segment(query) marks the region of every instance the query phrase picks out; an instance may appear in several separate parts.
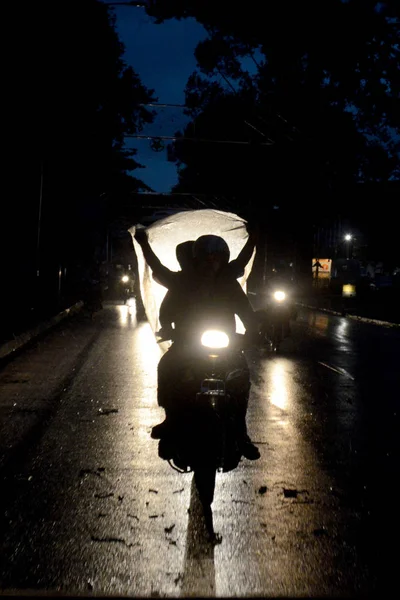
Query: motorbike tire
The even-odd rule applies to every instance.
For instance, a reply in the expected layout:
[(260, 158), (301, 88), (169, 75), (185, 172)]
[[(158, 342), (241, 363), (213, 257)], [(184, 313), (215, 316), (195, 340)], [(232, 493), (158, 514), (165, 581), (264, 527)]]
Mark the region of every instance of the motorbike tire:
[(208, 466), (208, 467), (197, 468), (194, 472), (194, 478), (196, 486), (203, 509), (206, 526), (209, 534), (212, 536), (214, 535), (213, 520), (211, 505), (213, 501), (215, 488), (216, 476), (216, 468)]

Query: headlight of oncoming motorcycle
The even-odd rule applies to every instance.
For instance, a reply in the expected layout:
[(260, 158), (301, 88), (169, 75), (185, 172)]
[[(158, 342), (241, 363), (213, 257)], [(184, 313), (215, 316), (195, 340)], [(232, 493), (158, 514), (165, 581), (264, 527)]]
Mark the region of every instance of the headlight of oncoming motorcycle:
[(278, 302), (281, 302), (285, 300), (286, 298), (286, 294), (284, 291), (276, 290), (273, 295), (274, 299)]
[(124, 275), (121, 280), (122, 280), (123, 283), (127, 283), (129, 280), (129, 276), (125, 275)]
[(216, 330), (208, 330), (203, 333), (201, 340), (202, 345), (208, 348), (213, 349), (218, 349), (227, 348), (229, 344), (229, 337), (225, 332)]

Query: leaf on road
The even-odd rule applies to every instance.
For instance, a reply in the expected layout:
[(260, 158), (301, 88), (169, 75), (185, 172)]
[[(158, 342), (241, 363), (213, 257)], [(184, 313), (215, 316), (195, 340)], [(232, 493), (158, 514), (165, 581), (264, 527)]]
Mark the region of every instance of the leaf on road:
[(98, 416), (107, 415), (114, 413), (118, 413), (119, 412), (118, 409), (111, 408), (109, 409), (105, 409), (99, 408), (98, 411)]
[(267, 491), (267, 486), (261, 486), (258, 491), (258, 493), (262, 495), (266, 493)]
[(177, 585), (183, 578), (182, 574), (180, 573), (178, 573), (178, 575), (174, 580), (175, 585)]
[(295, 489), (291, 489), (283, 488), (284, 496), (286, 498), (297, 498), (299, 492)]
[(149, 488), (151, 489), (147, 490), (152, 493), (158, 494), (158, 491), (154, 489)]
[(317, 537), (323, 536), (324, 535), (328, 535), (328, 533), (325, 527), (320, 527), (322, 528), (317, 528), (313, 530), (313, 534)]
[(108, 498), (114, 496), (114, 493), (111, 492), (111, 493), (100, 494), (96, 493), (94, 495), (95, 498), (103, 499)]
[(86, 475), (94, 475), (98, 477), (101, 477), (101, 475), (99, 471), (99, 468), (98, 470), (88, 469), (81, 469), (79, 473), (79, 477), (81, 478), (85, 476)]
[(121, 543), (126, 544), (126, 542), (124, 539), (120, 538), (108, 537), (100, 538), (92, 535), (91, 538), (91, 540), (95, 542), (108, 543)]
[(175, 526), (175, 524), (174, 524), (170, 527), (166, 527), (165, 526), (164, 531), (169, 534), (170, 533), (171, 533)]
[[(284, 496), (286, 498), (296, 498), (300, 495), (306, 494), (308, 497), (309, 493), (307, 489), (300, 490), (290, 488), (283, 488)], [(304, 504), (308, 503), (312, 503), (315, 502), (311, 499), (307, 499), (305, 500), (299, 501), (296, 503), (304, 503)]]

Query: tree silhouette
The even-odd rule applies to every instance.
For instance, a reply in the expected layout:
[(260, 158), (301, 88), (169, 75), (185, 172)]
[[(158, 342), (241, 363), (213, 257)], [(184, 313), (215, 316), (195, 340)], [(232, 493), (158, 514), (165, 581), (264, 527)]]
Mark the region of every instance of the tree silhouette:
[(370, 0), (328, 0), (317, 3), (312, 0), (253, 3), (249, 6), (224, 0), (151, 0), (146, 11), (159, 22), (172, 18), (194, 18), (204, 26), (209, 37), (198, 44), (195, 53), (199, 69), (187, 80), (186, 103), (192, 120), (181, 135), (185, 138), (250, 142), (246, 145), (195, 142), (184, 139), (176, 141), (170, 154), (176, 157), (179, 171), (178, 190), (208, 193), (225, 207), (231, 207), (246, 215), (256, 211), (259, 219), (264, 212), (270, 235), (277, 235), (273, 205), (279, 206), (281, 233), (297, 240), (297, 248), (302, 247), (305, 270), (309, 270), (311, 227), (324, 217), (345, 208), (357, 182), (377, 182), (399, 177), (400, 135), (400, 112), (397, 107), (400, 94), (399, 44), (400, 6), (397, 2), (378, 2)]
[[(76, 262), (91, 259), (95, 250), (105, 245), (105, 231), (108, 223), (123, 213), (123, 205), (132, 192), (149, 189), (136, 175), (141, 166), (134, 151), (124, 148), (124, 134), (139, 133), (144, 124), (152, 122), (154, 115), (142, 105), (155, 100), (153, 91), (145, 88), (136, 72), (123, 61), (124, 47), (118, 37), (112, 12), (101, 1), (58, 2), (36, 1), (28, 3), (11, 3), (6, 12), (11, 34), (8, 38), (7, 67), (2, 79), (10, 101), (8, 117), (12, 132), (10, 143), (3, 141), (3, 155), (7, 156), (11, 183), (6, 201), (7, 215), (3, 220), (6, 235), (7, 259), (3, 258), (5, 265), (6, 304), (18, 312), (21, 306), (53, 305), (59, 301), (59, 269), (62, 273), (62, 294), (66, 289), (69, 273)], [(35, 304), (32, 297), (35, 286), (38, 293)]]
[[(185, 132), (185, 137), (195, 130), (198, 138), (202, 111), (208, 111), (213, 121), (208, 128), (218, 134), (219, 118), (216, 114), (217, 100), (223, 122), (225, 109), (229, 109), (227, 96), (235, 96), (238, 109), (237, 118), (230, 111), (231, 133), (227, 140), (239, 135), (254, 142), (270, 138), (275, 142), (262, 162), (272, 178), (279, 163), (283, 166), (277, 171), (315, 189), (318, 195), (328, 187), (332, 190), (344, 189), (351, 182), (361, 180), (387, 180), (390, 176), (399, 177), (400, 125), (398, 102), (400, 94), (400, 7), (398, 3), (367, 0), (329, 0), (321, 3), (292, 1), (253, 3), (248, 10), (242, 5), (222, 0), (217, 3), (206, 0), (189, 1), (151, 0), (146, 10), (160, 22), (166, 19), (195, 17), (206, 29), (210, 38), (199, 43), (195, 52), (199, 69), (188, 81), (186, 97), (194, 121)], [(179, 142), (181, 150), (175, 149), (181, 166), (185, 163), (183, 153), (190, 145)], [(255, 73), (252, 77), (243, 68), (243, 59), (252, 60)], [(246, 178), (247, 169), (238, 170), (233, 166), (236, 177), (240, 170)], [(197, 167), (198, 178), (205, 174)], [(251, 125), (243, 129), (244, 119)], [(208, 154), (211, 149), (207, 146), (203, 151)], [(195, 150), (197, 161), (201, 150)], [(183, 170), (182, 175), (187, 179), (188, 172)]]

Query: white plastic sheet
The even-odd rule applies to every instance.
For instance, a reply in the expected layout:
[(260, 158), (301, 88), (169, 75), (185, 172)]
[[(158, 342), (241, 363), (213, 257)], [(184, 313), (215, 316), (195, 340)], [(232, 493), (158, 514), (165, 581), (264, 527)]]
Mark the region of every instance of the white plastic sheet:
[[(165, 266), (174, 271), (179, 271), (180, 267), (176, 257), (176, 246), (183, 242), (196, 239), (202, 235), (212, 234), (222, 236), (230, 248), (230, 261), (237, 257), (247, 240), (248, 236), (244, 220), (235, 214), (211, 209), (203, 209), (180, 212), (157, 221), (147, 228), (149, 242), (154, 252)], [(140, 286), (147, 318), (154, 332), (160, 328), (159, 317), (159, 309), (167, 290), (153, 279), (152, 272), (144, 259), (141, 248), (134, 238), (136, 225), (128, 229), (132, 236), (135, 250), (137, 256)], [(245, 273), (239, 282), (246, 292), (246, 282), (252, 268), (255, 252), (245, 269)], [(245, 328), (237, 317), (237, 330), (243, 332)]]

